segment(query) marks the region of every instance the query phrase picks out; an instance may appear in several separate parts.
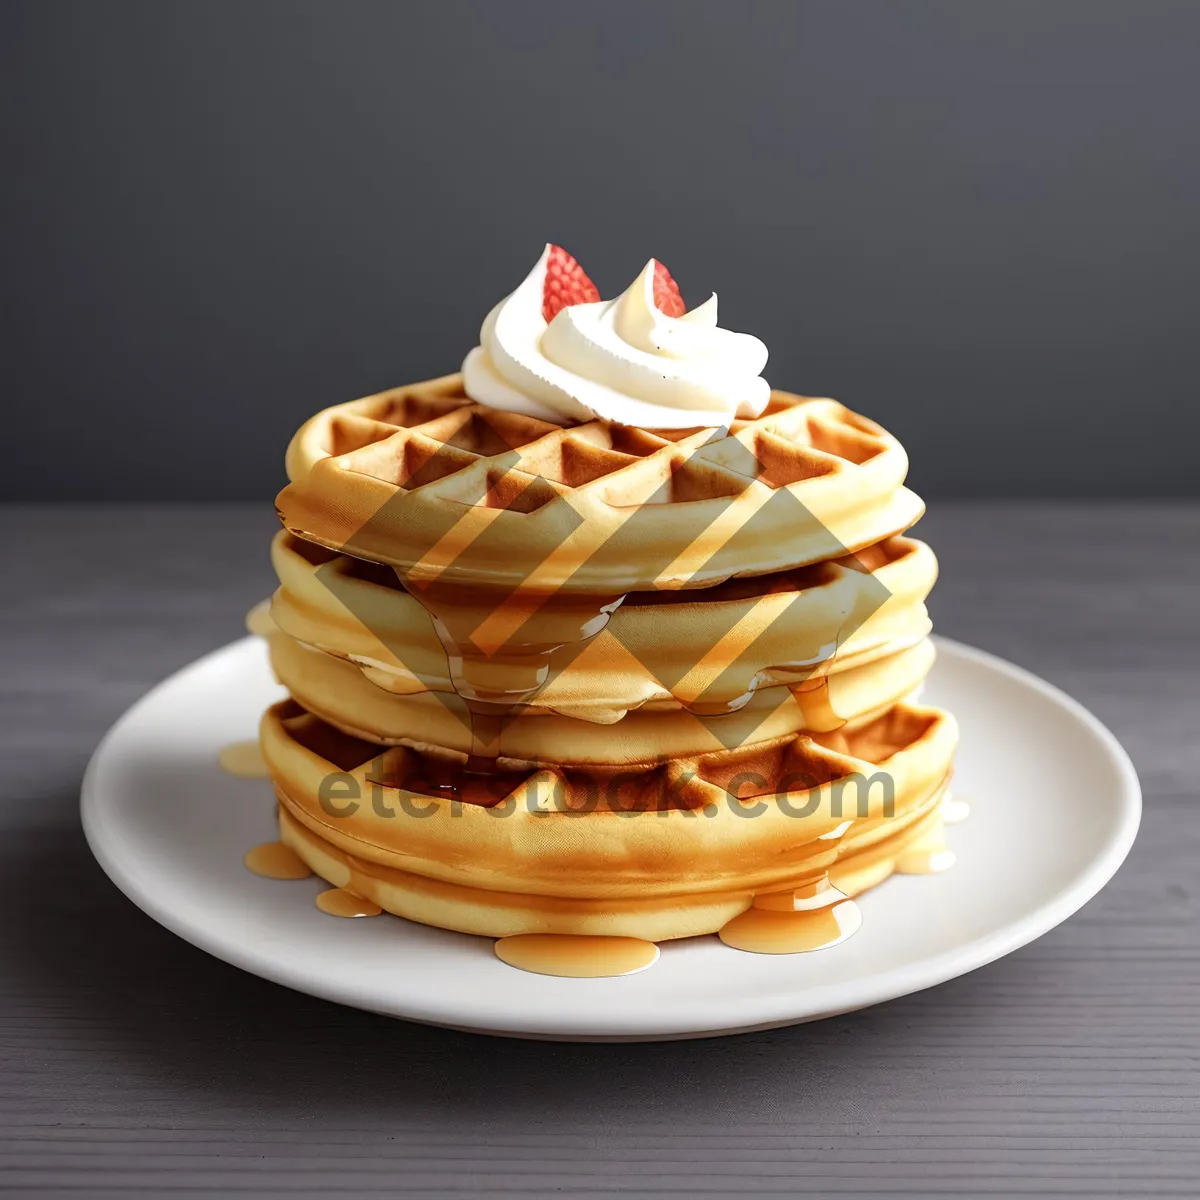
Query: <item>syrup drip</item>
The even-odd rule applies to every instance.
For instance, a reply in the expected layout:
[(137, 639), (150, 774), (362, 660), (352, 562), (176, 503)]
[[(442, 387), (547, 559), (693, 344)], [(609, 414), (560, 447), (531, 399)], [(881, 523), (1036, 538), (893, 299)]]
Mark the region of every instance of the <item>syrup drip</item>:
[(871, 861), (861, 862), (851, 859), (848, 863), (836, 864), (830, 871), (831, 883), (845, 894), (855, 896), (876, 886), (893, 874), (894, 864), (892, 858), (884, 856)]
[(353, 918), (379, 916), (383, 910), (379, 905), (344, 888), (333, 888), (318, 894), (315, 900), (316, 905), (323, 913), (340, 918)]
[(652, 942), (630, 937), (541, 934), (521, 934), (501, 938), (494, 945), (495, 955), (507, 964), (533, 973), (570, 978), (596, 978), (628, 975), (646, 969), (655, 963), (659, 956), (659, 947)]
[(509, 711), (501, 706), (497, 707), (475, 700), (467, 702), (471, 718), (472, 745), (465, 768), (468, 773), (494, 773), (500, 750), (500, 741), (505, 717)]
[(269, 879), (282, 880), (295, 880), (309, 877), (313, 873), (310, 869), (291, 848), (280, 842), (271, 842), (258, 845), (245, 854), (243, 863), (251, 872)]
[(625, 597), (601, 598), (564, 592), (503, 594), (440, 579), (431, 583), (416, 583), (400, 575), (406, 587), (428, 610), (447, 655), (452, 685), (470, 712), (472, 741), (466, 769), (473, 774), (495, 773), (505, 718), (534, 699), (549, 679), (553, 655), (567, 646), (582, 646), (600, 632)]
[(269, 771), (263, 758), (258, 740), (248, 740), (230, 744), (221, 750), (219, 756), (219, 764), (224, 771), (236, 777), (246, 779), (261, 779), (269, 777)]
[(791, 913), (821, 909), (848, 898), (831, 883), (828, 874), (823, 874), (817, 879), (787, 891), (761, 894), (754, 898), (752, 908), (756, 910)]
[(845, 736), (837, 732), (847, 722), (834, 709), (831, 702), (829, 677), (825, 672), (792, 686), (789, 690), (800, 706), (805, 729), (834, 735), (823, 740), (834, 750), (846, 752), (848, 748)]
[(752, 906), (726, 924), (719, 932), (720, 940), (733, 948), (754, 953), (783, 954), (810, 952), (836, 945), (856, 933), (861, 925), (861, 914), (856, 904), (830, 884), (827, 875), (792, 892), (774, 893), (756, 897)]
[(957, 859), (955, 853), (945, 845), (938, 830), (917, 840), (914, 844), (906, 848), (896, 857), (894, 870), (898, 874), (930, 874), (939, 873), (952, 867)]

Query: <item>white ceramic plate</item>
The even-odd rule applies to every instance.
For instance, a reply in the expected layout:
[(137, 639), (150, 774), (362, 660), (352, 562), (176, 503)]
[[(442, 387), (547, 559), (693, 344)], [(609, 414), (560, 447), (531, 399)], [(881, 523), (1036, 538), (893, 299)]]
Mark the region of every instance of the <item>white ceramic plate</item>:
[(737, 952), (711, 937), (666, 944), (654, 968), (629, 977), (588, 980), (551, 978), (511, 969), (494, 957), (491, 940), (424, 927), (391, 916), (347, 921), (322, 914), (313, 903), (322, 881), (275, 882), (252, 875), (241, 864), (245, 850), (275, 836), (269, 783), (231, 778), (216, 763), (223, 745), (254, 736), (259, 713), (282, 694), (270, 676), (263, 643), (249, 637), (199, 660), (159, 685), (125, 714), (100, 745), (84, 778), (82, 808), (86, 836), (103, 869), (138, 906), (181, 937), (232, 964), (302, 992), (396, 1017), (495, 1034), (579, 1040), (633, 1040), (715, 1035), (812, 1020), (864, 1007), (928, 987), (982, 966), (1034, 940), (1074, 913), (1111, 878), (1132, 845), (1140, 817), (1140, 791), (1133, 767), (1114, 737), (1086, 710), (1049, 684), (1002, 660), (943, 638), (925, 698), (955, 712), (963, 728), (954, 791), (971, 802), (971, 818), (947, 830), (959, 863), (943, 875), (895, 877), (860, 899), (864, 927), (845, 943), (815, 953), (775, 957)]

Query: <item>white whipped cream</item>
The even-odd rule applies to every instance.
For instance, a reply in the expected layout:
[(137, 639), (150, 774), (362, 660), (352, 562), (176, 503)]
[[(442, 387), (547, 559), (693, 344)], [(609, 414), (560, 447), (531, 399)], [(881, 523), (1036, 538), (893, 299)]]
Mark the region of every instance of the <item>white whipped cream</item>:
[(768, 403), (770, 386), (761, 376), (769, 352), (756, 337), (717, 327), (717, 295), (679, 318), (668, 317), (654, 305), (655, 260), (651, 260), (630, 287), (617, 299), (563, 307), (548, 324), (543, 315), (544, 286), (550, 249), (550, 245), (521, 285), (490, 312), (481, 327), (480, 344), (468, 354), (462, 368), (465, 391), (476, 402), (561, 424), (601, 418), (621, 424), (651, 428), (684, 428), (728, 425), (735, 416), (757, 417)]

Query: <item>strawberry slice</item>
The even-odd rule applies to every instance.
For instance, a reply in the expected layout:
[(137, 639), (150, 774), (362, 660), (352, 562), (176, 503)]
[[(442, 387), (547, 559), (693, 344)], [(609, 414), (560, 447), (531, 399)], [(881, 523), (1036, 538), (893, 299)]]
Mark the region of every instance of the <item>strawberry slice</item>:
[(599, 291), (573, 256), (561, 247), (551, 244), (547, 261), (543, 293), (543, 315), (547, 324), (564, 308), (572, 305), (600, 301)]
[(653, 287), (653, 297), (655, 306), (667, 316), (675, 318), (683, 316), (688, 309), (681, 296), (678, 286), (668, 270), (660, 261), (655, 260)]

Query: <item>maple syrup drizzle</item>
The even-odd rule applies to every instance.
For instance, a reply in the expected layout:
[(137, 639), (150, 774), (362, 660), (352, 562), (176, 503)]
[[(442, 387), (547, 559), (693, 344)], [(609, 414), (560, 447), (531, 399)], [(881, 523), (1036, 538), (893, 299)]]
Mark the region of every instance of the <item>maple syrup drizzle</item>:
[(802, 717), (802, 725), (805, 730), (833, 734), (826, 741), (833, 749), (845, 752), (848, 748), (845, 736), (837, 732), (847, 721), (837, 713), (833, 707), (830, 695), (830, 681), (827, 673), (822, 672), (789, 689), (800, 706)]
[(493, 774), (496, 770), (496, 764), (500, 754), (500, 745), (504, 722), (509, 710), (504, 708), (494, 708), (478, 701), (467, 701), (471, 722), (472, 744), (465, 767), (466, 772), (473, 774)]
[(263, 779), (269, 777), (269, 772), (257, 740), (247, 740), (229, 744), (220, 751), (218, 760), (221, 767), (225, 772), (236, 777), (246, 779)]
[[(861, 914), (857, 905), (830, 884), (826, 876), (823, 889), (826, 902), (814, 907), (786, 909), (786, 902), (771, 896), (756, 897), (752, 906), (726, 924), (719, 932), (720, 941), (733, 948), (748, 952), (770, 954), (790, 954), (816, 951), (838, 944), (856, 933), (861, 925)], [(795, 899), (801, 899), (799, 889)]]
[(650, 967), (657, 961), (660, 951), (655, 943), (632, 937), (542, 934), (520, 934), (501, 938), (494, 943), (494, 952), (505, 964), (538, 974), (572, 978), (595, 978), (630, 975)]
[(930, 874), (939, 873), (952, 867), (956, 860), (956, 855), (944, 842), (940, 822), (935, 828), (917, 838), (913, 843), (907, 846), (896, 856), (894, 869), (897, 874)]
[(316, 905), (323, 913), (340, 918), (353, 918), (379, 916), (383, 911), (381, 906), (344, 888), (332, 888), (318, 894), (315, 900)]
[(553, 655), (568, 645), (580, 645), (597, 636), (625, 597), (601, 598), (565, 592), (490, 594), (487, 589), (451, 581), (413, 582), (400, 573), (401, 582), (428, 611), (447, 655), (451, 684), (469, 709), (472, 740), (465, 771), (472, 774), (490, 774), (496, 770), (504, 724), (509, 716), (532, 701), (549, 679)]
[(243, 860), (245, 866), (252, 872), (263, 877), (276, 880), (296, 880), (309, 877), (313, 873), (292, 848), (280, 842), (276, 841), (260, 844), (247, 852)]

